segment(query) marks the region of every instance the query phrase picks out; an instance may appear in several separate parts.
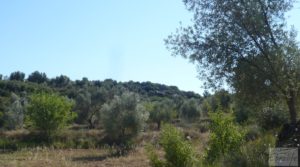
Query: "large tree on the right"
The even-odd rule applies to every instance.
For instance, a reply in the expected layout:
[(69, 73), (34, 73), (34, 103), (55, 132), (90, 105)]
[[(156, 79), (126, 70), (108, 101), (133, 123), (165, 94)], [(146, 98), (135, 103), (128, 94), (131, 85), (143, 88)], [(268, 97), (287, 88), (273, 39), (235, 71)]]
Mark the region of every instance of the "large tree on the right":
[(221, 85), (225, 83), (233, 88), (239, 97), (249, 100), (252, 104), (259, 105), (270, 100), (280, 100), (286, 103), (290, 116), (290, 120), (293, 125), (297, 122), (297, 99), (299, 95), (300, 83), (300, 54), (299, 45), (296, 40), (296, 31), (286, 25), (286, 14), (293, 6), (294, 0), (184, 0), (187, 9), (194, 14), (193, 25), (186, 27), (180, 27), (176, 33), (170, 35), (166, 42), (168, 48), (172, 51), (174, 55), (180, 55), (198, 64), (200, 76), (206, 78), (206, 84), (213, 87)]

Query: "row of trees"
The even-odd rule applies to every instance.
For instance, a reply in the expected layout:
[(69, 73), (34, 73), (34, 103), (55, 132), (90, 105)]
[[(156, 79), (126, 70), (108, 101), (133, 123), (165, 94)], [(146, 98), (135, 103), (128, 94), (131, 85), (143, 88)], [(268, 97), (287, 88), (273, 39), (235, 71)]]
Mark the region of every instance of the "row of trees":
[(144, 95), (149, 96), (159, 96), (164, 97), (166, 96), (170, 97), (176, 94), (180, 96), (183, 96), (187, 98), (201, 98), (201, 96), (193, 92), (189, 91), (181, 91), (175, 86), (168, 86), (161, 84), (154, 83), (148, 82), (135, 82), (131, 81), (127, 82), (117, 82), (111, 79), (107, 79), (103, 81), (95, 80), (97, 81), (89, 81), (88, 78), (84, 77), (80, 80), (72, 81), (68, 76), (62, 75), (58, 76), (54, 78), (48, 78), (46, 74), (42, 72), (36, 71), (32, 73), (25, 80), (25, 73), (18, 71), (11, 73), (9, 77), (5, 77), (3, 78), (0, 74), (0, 80), (21, 81), (23, 82), (26, 81), (39, 84), (46, 83), (48, 86), (56, 88), (64, 88), (69, 86), (72, 87), (78, 87), (83, 88), (91, 86), (97, 86), (99, 87), (103, 86), (107, 88), (117, 86), (121, 86), (133, 92)]
[[(193, 98), (184, 97), (184, 92), (178, 91), (174, 92), (172, 96), (166, 95), (162, 97), (160, 92), (156, 96), (138, 92), (131, 91), (127, 89), (128, 83), (126, 83), (124, 87), (122, 83), (118, 83), (112, 80), (98, 81), (90, 81), (86, 78), (81, 79), (83, 80), (73, 82), (73, 81), (66, 85), (61, 83), (59, 87), (47, 84), (18, 81), (0, 81), (0, 95), (2, 99), (0, 106), (1, 117), (0, 118), (2, 126), (9, 129), (14, 129), (22, 126), (22, 121), (17, 121), (21, 123), (14, 123), (17, 117), (23, 118), (23, 116), (26, 111), (26, 104), (30, 95), (35, 92), (55, 92), (60, 95), (65, 96), (74, 101), (74, 106), (71, 110), (76, 113), (77, 117), (74, 121), (78, 124), (88, 124), (89, 128), (94, 128), (100, 125), (102, 113), (101, 110), (105, 104), (110, 103), (116, 96), (120, 96), (125, 92), (131, 92), (137, 94), (139, 97), (141, 102), (149, 113), (149, 119), (148, 121), (156, 124), (159, 130), (162, 122), (170, 122), (171, 120), (178, 119), (189, 121), (197, 121), (201, 117), (206, 117), (209, 110), (216, 111), (220, 109), (231, 111), (232, 95), (223, 90), (218, 91), (215, 95), (210, 95), (208, 92), (205, 99), (198, 95)], [(16, 106), (18, 107), (21, 112), (8, 112), (11, 110), (15, 110)], [(16, 105), (17, 103), (15, 99), (20, 99), (20, 105)], [(151, 83), (147, 83), (149, 90), (150, 90)], [(58, 77), (65, 83), (63, 77)], [(138, 88), (138, 83), (133, 84)]]
[[(153, 103), (160, 100), (172, 102), (176, 100), (183, 101), (191, 99), (196, 99), (200, 104), (202, 97), (196, 93), (180, 91), (177, 87), (151, 83), (152, 82), (145, 82), (141, 83), (137, 82), (119, 82), (109, 79), (102, 81), (91, 81), (86, 78), (80, 80), (72, 81), (66, 76), (59, 76), (55, 78), (49, 79), (45, 73), (41, 73), (36, 71), (29, 75), (29, 77), (25, 80), (25, 74), (21, 72), (15, 72), (11, 73), (10, 77), (0, 80), (0, 96), (1, 100), (0, 107), (0, 122), (1, 126), (10, 129), (16, 128), (21, 126), (12, 126), (7, 124), (10, 117), (9, 110), (12, 110), (14, 101), (14, 96), (21, 98), (23, 102), (28, 101), (28, 97), (35, 92), (55, 92), (60, 95), (68, 97), (74, 101), (74, 106), (71, 111), (76, 112), (78, 116), (75, 120), (75, 123), (82, 124), (88, 124), (90, 128), (95, 128), (100, 120), (100, 114), (97, 114), (105, 103), (107, 103), (113, 100), (115, 96), (119, 96), (127, 91), (140, 95), (141, 101)], [(23, 114), (25, 111), (25, 103), (20, 106)], [(179, 106), (175, 106), (175, 110), (179, 111)]]
[[(88, 102), (86, 108), (93, 108), (95, 101), (103, 99), (102, 105), (94, 108), (93, 120), (99, 124), (104, 131), (106, 136), (102, 142), (116, 145), (119, 154), (127, 153), (128, 149), (132, 148), (132, 143), (137, 135), (143, 131), (147, 130), (147, 125), (154, 123), (159, 128), (163, 127), (159, 141), (162, 148), (165, 152), (165, 159), (159, 159), (154, 148), (147, 148), (150, 155), (151, 164), (154, 166), (199, 166), (202, 159), (194, 149), (193, 145), (189, 141), (185, 140), (184, 134), (173, 127), (163, 124), (172, 122), (175, 120), (186, 121), (185, 124), (196, 123), (201, 118), (211, 118), (210, 131), (210, 138), (207, 149), (204, 153), (204, 158), (207, 162), (212, 164), (225, 156), (231, 156), (231, 152), (239, 152), (241, 144), (244, 142), (244, 132), (236, 126), (233, 121), (233, 117), (229, 117), (233, 112), (233, 95), (223, 90), (219, 91), (213, 95), (207, 94), (205, 99), (184, 99), (176, 98), (172, 99), (159, 97), (151, 98), (146, 98), (125, 89), (119, 92), (117, 88), (113, 95), (103, 89), (99, 89), (98, 93), (90, 95), (81, 95), (95, 98)], [(48, 142), (53, 141), (52, 138), (69, 124), (72, 124), (77, 115), (76, 105), (77, 101), (82, 102), (86, 98), (74, 99), (49, 91), (51, 92), (33, 92), (28, 95), (24, 94), (24, 98), (14, 94), (11, 95), (11, 108), (8, 113), (12, 113), (10, 119), (13, 120), (10, 124), (18, 128), (22, 127), (35, 132), (39, 132), (41, 139)], [(262, 117), (264, 125), (269, 125), (267, 114), (266, 118)], [(271, 109), (267, 113), (274, 114)], [(277, 116), (275, 111), (275, 118)]]
[[(31, 82), (41, 83), (49, 81), (48, 80), (47, 75), (45, 73), (41, 73), (37, 71), (34, 72), (28, 76), (27, 80)], [(9, 77), (8, 78), (9, 80), (24, 81), (25, 81), (25, 73), (18, 71), (11, 73)], [(1, 78), (2, 80), (2, 76), (1, 74)]]
[[(107, 144), (116, 144), (121, 148), (118, 153), (123, 154), (130, 148), (133, 140), (139, 133), (148, 129), (154, 123), (159, 130), (166, 123), (174, 123), (179, 126), (192, 125), (202, 132), (201, 128), (203, 119), (209, 119), (210, 139), (206, 150), (204, 156), (208, 163), (213, 163), (226, 156), (230, 157), (232, 152), (238, 152), (243, 151), (240, 147), (248, 138), (251, 140), (257, 136), (257, 132), (250, 131), (245, 134), (241, 127), (238, 128), (234, 121), (235, 121), (246, 127), (252, 124), (258, 125), (266, 130), (273, 129), (278, 127), (285, 123), (285, 118), (281, 113), (286, 108), (281, 108), (280, 104), (271, 106), (259, 115), (252, 110), (249, 110), (249, 106), (240, 104), (238, 99), (233, 95), (223, 90), (218, 91), (214, 94), (205, 93), (205, 98), (197, 99), (188, 99), (178, 96), (172, 98), (164, 97), (146, 97), (140, 94), (129, 92), (126, 88), (122, 87), (108, 85), (83, 87), (76, 90), (69, 87), (65, 88), (51, 88), (49, 91), (47, 85), (41, 84), (43, 86), (31, 92), (25, 93), (24, 90), (31, 90), (30, 83), (15, 81), (1, 81), (0, 86), (2, 89), (1, 95), (5, 95), (5, 90), (9, 89), (18, 90), (22, 90), (23, 93), (16, 91), (18, 94), (10, 94), (9, 100), (5, 103), (11, 105), (9, 111), (4, 113), (5, 118), (10, 118), (3, 121), (11, 120), (12, 129), (21, 127), (39, 132), (44, 136), (47, 141), (51, 141), (52, 136), (68, 125), (72, 123), (79, 121), (79, 117), (86, 118), (86, 120), (91, 120), (93, 127), (97, 126), (105, 131), (106, 136), (103, 141)], [(198, 164), (199, 157), (195, 153), (191, 144), (184, 137), (182, 133), (170, 127), (163, 129), (160, 143), (166, 154), (165, 161), (158, 159), (154, 150), (152, 150), (152, 163), (157, 163), (163, 166), (189, 164)], [(14, 86), (2, 86), (9, 83)], [(240, 116), (246, 111), (246, 117)], [(9, 112), (13, 115), (7, 117)], [(39, 84), (35, 84), (32, 86), (38, 86)], [(181, 124), (176, 124), (178, 120)], [(84, 113), (88, 115), (79, 115)], [(239, 119), (243, 121), (237, 121)]]
[[(106, 138), (109, 143), (118, 145), (122, 144), (127, 145), (129, 141), (136, 136), (144, 129), (147, 122), (148, 121), (157, 123), (159, 129), (162, 122), (169, 122), (174, 114), (172, 108), (171, 103), (147, 103), (141, 102), (140, 98), (137, 94), (129, 92), (123, 92), (120, 96), (115, 95), (113, 99), (103, 104), (96, 114), (96, 115), (100, 114), (99, 118), (100, 122), (106, 133)], [(60, 96), (54, 93), (39, 93), (30, 95), (24, 107), (20, 103), (21, 99), (14, 95), (14, 101), (12, 109), (13, 110), (8, 112), (11, 113), (10, 125), (16, 126), (13, 128), (22, 127), (25, 119), (26, 129), (38, 130), (44, 138), (49, 141), (52, 137), (54, 135), (64, 128), (76, 118), (76, 113), (71, 111), (74, 105), (74, 101), (66, 97)], [(183, 105), (181, 112), (185, 118), (191, 119), (191, 115), (195, 120), (195, 112), (197, 112), (196, 102), (193, 98), (190, 102), (193, 106), (191, 110), (188, 105)], [(152, 108), (148, 108), (150, 104)], [(26, 112), (21, 111), (26, 109)], [(161, 109), (157, 107), (162, 107)]]

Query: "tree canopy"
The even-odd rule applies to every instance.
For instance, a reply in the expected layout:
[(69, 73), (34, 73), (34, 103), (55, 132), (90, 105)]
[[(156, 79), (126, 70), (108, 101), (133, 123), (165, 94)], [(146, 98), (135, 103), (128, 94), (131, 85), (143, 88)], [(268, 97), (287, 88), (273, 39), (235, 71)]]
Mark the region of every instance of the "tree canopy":
[(206, 86), (213, 88), (220, 87), (226, 83), (230, 85), (241, 98), (250, 99), (252, 103), (257, 105), (268, 100), (285, 100), (289, 110), (291, 123), (295, 123), (297, 119), (296, 101), (300, 87), (300, 53), (299, 46), (295, 38), (296, 34), (295, 30), (287, 28), (285, 18), (286, 14), (293, 6), (294, 0), (253, 0), (249, 1), (239, 0), (183, 0), (189, 11), (194, 12), (194, 23), (192, 26), (182, 27), (174, 34), (170, 35), (166, 42), (168, 48), (172, 51), (174, 55), (180, 55), (193, 61), (198, 63), (200, 76), (206, 79)]
[(18, 71), (11, 73), (9, 79), (10, 80), (24, 81), (25, 77), (25, 73)]
[(34, 72), (33, 73), (29, 75), (27, 80), (31, 82), (42, 83), (47, 82), (48, 79), (46, 74), (45, 73), (41, 73), (41, 72), (36, 71)]
[(146, 120), (148, 119), (148, 116), (144, 109), (139, 103), (139, 97), (133, 93), (125, 92), (120, 96), (115, 96), (113, 100), (109, 103), (105, 103), (102, 109), (103, 115), (102, 120), (103, 124), (107, 137), (112, 143), (121, 144), (125, 144), (138, 134), (142, 129)]

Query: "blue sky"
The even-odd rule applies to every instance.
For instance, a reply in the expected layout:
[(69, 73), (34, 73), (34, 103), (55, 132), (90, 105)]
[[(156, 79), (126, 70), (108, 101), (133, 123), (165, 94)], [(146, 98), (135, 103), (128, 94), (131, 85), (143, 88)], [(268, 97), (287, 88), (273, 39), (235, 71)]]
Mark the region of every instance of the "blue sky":
[[(87, 76), (90, 80), (102, 80), (110, 78), (120, 81), (148, 81), (178, 86), (181, 90), (191, 90), (199, 93), (203, 91), (201, 87), (202, 83), (197, 77), (196, 65), (180, 57), (172, 57), (165, 47), (163, 40), (178, 27), (180, 21), (185, 25), (189, 24), (192, 16), (185, 8), (181, 0), (128, 0), (124, 1), (118, 0), (103, 1), (99, 0), (91, 0), (87, 1), (79, 0), (11, 0), (7, 1), (0, 1), (0, 56), (1, 60), (0, 73), (6, 75), (18, 70), (25, 72), (27, 75), (36, 70), (47, 73), (50, 78), (62, 74), (66, 75), (73, 79), (80, 79)], [(297, 6), (290, 14), (289, 24), (294, 24), (296, 29), (300, 31), (300, 24), (298, 20), (300, 16), (300, 10)]]

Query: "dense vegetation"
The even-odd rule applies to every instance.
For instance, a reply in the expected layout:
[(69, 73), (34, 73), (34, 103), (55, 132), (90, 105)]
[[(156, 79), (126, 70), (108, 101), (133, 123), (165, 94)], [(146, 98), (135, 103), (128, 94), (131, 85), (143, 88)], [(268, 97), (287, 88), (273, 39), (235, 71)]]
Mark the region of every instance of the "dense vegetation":
[[(237, 94), (221, 89), (212, 94), (204, 92), (203, 96), (192, 92), (184, 92), (173, 86), (168, 86), (147, 82), (143, 83), (135, 82), (117, 82), (109, 79), (102, 81), (89, 81), (86, 77), (81, 80), (72, 81), (66, 76), (61, 76), (50, 79), (44, 73), (34, 72), (26, 78), (23, 72), (15, 72), (0, 81), (1, 108), (1, 129), (2, 129), (0, 146), (5, 148), (16, 149), (41, 145), (52, 146), (56, 148), (93, 148), (107, 145), (113, 148), (110, 156), (120, 156), (126, 154), (140, 144), (139, 137), (143, 135), (150, 134), (162, 128), (160, 139), (152, 141), (148, 138), (145, 146), (151, 144), (147, 149), (149, 157), (153, 166), (168, 166), (181, 165), (188, 166), (228, 164), (233, 164), (239, 161), (250, 164), (257, 160), (262, 164), (267, 163), (267, 156), (262, 159), (257, 159), (255, 149), (262, 149), (259, 153), (265, 156), (263, 149), (267, 149), (263, 143), (274, 144), (275, 136), (281, 126), (288, 122), (287, 107), (278, 103), (266, 103), (262, 111), (249, 105), (242, 103)], [(201, 151), (195, 150), (193, 145), (199, 145), (199, 135), (209, 133), (208, 142), (203, 144)], [(155, 152), (158, 144), (166, 152), (165, 159)], [(20, 134), (13, 137), (5, 133), (13, 130), (22, 130)], [(246, 157), (252, 157), (251, 161)]]
[[(227, 166), (268, 166), (268, 148), (279, 147), (299, 147), (300, 136), (299, 132), (300, 124), (298, 116), (299, 107), (300, 75), (300, 52), (295, 30), (286, 27), (285, 13), (291, 9), (294, 1), (284, 0), (255, 0), (251, 1), (237, 0), (184, 0), (187, 9), (194, 14), (194, 25), (187, 27), (182, 27), (165, 41), (167, 45), (174, 55), (179, 55), (199, 64), (200, 74), (205, 80), (206, 87), (210, 89), (215, 93), (204, 92), (202, 96), (193, 92), (180, 91), (177, 87), (147, 82), (119, 82), (109, 79), (102, 81), (91, 81), (86, 78), (74, 81), (63, 75), (53, 78), (48, 78), (46, 74), (36, 71), (26, 77), (24, 73), (18, 71), (4, 77), (0, 74), (0, 122), (1, 134), (0, 147), (16, 150), (25, 147), (38, 146), (42, 145), (57, 148), (94, 148), (100, 146), (108, 146), (110, 154), (106, 156), (123, 156), (128, 154), (137, 147), (145, 148), (149, 158), (151, 166), (160, 167)], [(7, 135), (12, 131), (21, 130), (19, 135)]]
[[(256, 0), (252, 1), (234, 0), (209, 0), (205, 1), (201, 0), (184, 0), (187, 9), (194, 14), (193, 26), (181, 27), (176, 33), (171, 35), (166, 41), (168, 48), (172, 51), (174, 55), (179, 55), (189, 59), (200, 66), (200, 74), (205, 80), (207, 87), (214, 89), (225, 85), (230, 86), (235, 94), (243, 104), (239, 106), (247, 105), (252, 110), (264, 111), (274, 110), (278, 110), (277, 105), (282, 109), (277, 113), (288, 113), (290, 125), (286, 126), (286, 130), (282, 130), (280, 140), (285, 140), (294, 135), (293, 130), (298, 124), (298, 119), (300, 80), (300, 53), (299, 44), (296, 38), (297, 35), (296, 30), (287, 26), (286, 20), (287, 12), (292, 9), (295, 1), (289, 0)], [(287, 120), (280, 118), (278, 123), (281, 124)], [(289, 135), (285, 134), (285, 131), (291, 131)]]
[[(90, 129), (91, 128), (95, 127), (100, 120), (100, 116), (103, 110), (120, 97), (126, 92), (131, 92), (139, 96), (139, 103), (147, 103), (154, 106), (158, 104), (162, 100), (166, 100), (160, 105), (171, 105), (175, 100), (179, 105), (191, 99), (196, 99), (199, 104), (202, 100), (202, 97), (198, 94), (191, 92), (180, 91), (177, 87), (151, 83), (152, 82), (145, 82), (141, 83), (137, 82), (119, 82), (109, 79), (102, 81), (89, 81), (86, 77), (81, 80), (72, 81), (66, 76), (62, 75), (58, 77), (50, 79), (45, 74), (36, 71), (29, 75), (29, 76), (25, 81), (25, 74), (21, 72), (14, 72), (6, 79), (0, 80), (0, 96), (1, 100), (0, 109), (0, 124), (2, 128), (11, 129), (18, 128), (13, 126), (23, 127), (23, 120), (19, 120), (18, 117), (23, 117), (26, 112), (29, 101), (33, 104), (36, 98), (30, 96), (34, 94), (43, 92), (46, 94), (50, 94), (54, 93), (67, 98), (75, 103), (72, 111), (78, 115), (74, 123), (83, 124), (89, 124)], [(121, 103), (137, 103), (133, 101), (123, 101), (128, 98), (122, 98)], [(10, 121), (15, 121), (15, 125), (11, 125)], [(180, 106), (172, 106), (174, 110)], [(160, 112), (158, 108), (156, 112)], [(30, 114), (30, 110), (26, 113)]]

